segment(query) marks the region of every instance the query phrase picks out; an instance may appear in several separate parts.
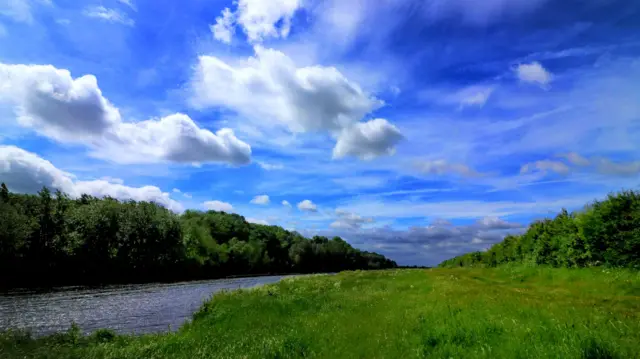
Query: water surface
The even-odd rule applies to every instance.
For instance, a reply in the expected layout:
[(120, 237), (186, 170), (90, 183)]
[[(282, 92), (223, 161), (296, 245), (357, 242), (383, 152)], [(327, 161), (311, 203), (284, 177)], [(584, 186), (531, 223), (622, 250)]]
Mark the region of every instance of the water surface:
[(279, 281), (282, 276), (267, 276), (177, 283), (169, 284), (147, 284), (110, 286), (99, 288), (68, 287), (55, 289), (46, 293), (24, 292), (11, 292), (7, 294), (0, 294), (0, 330), (13, 329), (27, 329), (37, 336), (68, 330), (73, 321), (86, 333), (102, 328), (108, 328), (120, 333), (134, 333), (138, 334), (176, 330), (214, 293), (226, 289), (246, 288)]

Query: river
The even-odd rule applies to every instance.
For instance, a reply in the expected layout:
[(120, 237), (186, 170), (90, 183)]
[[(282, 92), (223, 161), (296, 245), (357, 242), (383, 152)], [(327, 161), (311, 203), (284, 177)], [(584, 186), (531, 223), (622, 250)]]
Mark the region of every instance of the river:
[(279, 281), (282, 276), (266, 276), (163, 284), (148, 284), (111, 286), (96, 288), (69, 287), (59, 288), (43, 293), (19, 291), (0, 294), (0, 330), (13, 329), (29, 329), (35, 337), (67, 330), (74, 321), (86, 334), (103, 327), (124, 334), (139, 334), (177, 330), (212, 294), (225, 289), (247, 288)]

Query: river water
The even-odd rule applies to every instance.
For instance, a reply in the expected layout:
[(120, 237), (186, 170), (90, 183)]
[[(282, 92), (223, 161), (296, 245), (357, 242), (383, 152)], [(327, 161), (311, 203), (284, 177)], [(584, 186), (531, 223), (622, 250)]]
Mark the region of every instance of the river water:
[(74, 321), (86, 334), (101, 328), (111, 329), (119, 333), (138, 334), (176, 330), (214, 293), (226, 289), (247, 288), (279, 281), (282, 276), (268, 276), (163, 284), (120, 285), (98, 288), (64, 287), (44, 293), (26, 292), (12, 292), (0, 295), (0, 330), (13, 329), (29, 329), (35, 337), (67, 330)]

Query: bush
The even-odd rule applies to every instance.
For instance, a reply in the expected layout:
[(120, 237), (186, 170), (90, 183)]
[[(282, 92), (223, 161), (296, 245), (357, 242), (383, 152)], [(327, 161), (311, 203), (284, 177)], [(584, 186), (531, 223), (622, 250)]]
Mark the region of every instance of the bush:
[(440, 264), (441, 267), (470, 266), (494, 266), (510, 263), (545, 265), (557, 267), (579, 267), (603, 265), (610, 267), (628, 267), (640, 269), (640, 193), (633, 191), (623, 191), (616, 194), (610, 194), (604, 201), (597, 201), (587, 206), (582, 212), (573, 213), (563, 210), (555, 218), (534, 222), (522, 236), (508, 236), (485, 252), (473, 252), (447, 260)]

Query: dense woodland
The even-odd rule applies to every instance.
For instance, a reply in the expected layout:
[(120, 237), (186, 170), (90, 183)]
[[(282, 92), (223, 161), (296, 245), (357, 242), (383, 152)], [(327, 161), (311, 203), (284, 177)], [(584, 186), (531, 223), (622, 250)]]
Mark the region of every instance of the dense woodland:
[(484, 252), (473, 252), (450, 259), (439, 265), (443, 267), (466, 266), (495, 266), (507, 263), (524, 263), (536, 265), (548, 265), (558, 267), (580, 267), (600, 265), (614, 267), (628, 267), (640, 269), (640, 192), (626, 191), (615, 194), (610, 194), (607, 199), (589, 204), (581, 212), (571, 213), (564, 210), (554, 218), (534, 222), (522, 236), (508, 236), (502, 241)]
[(395, 267), (396, 263), (379, 254), (356, 250), (338, 236), (331, 239), (319, 236), (308, 239), (298, 233), (285, 230), (281, 227), (250, 224), (240, 215), (213, 211), (188, 211), (178, 215), (155, 203), (117, 200), (112, 198), (98, 198), (86, 195), (73, 199), (58, 191), (53, 194), (45, 187), (36, 195), (12, 194), (3, 183), (0, 193), (0, 288), (39, 286), (185, 280), (252, 274), (331, 272), (356, 269), (375, 269)]

